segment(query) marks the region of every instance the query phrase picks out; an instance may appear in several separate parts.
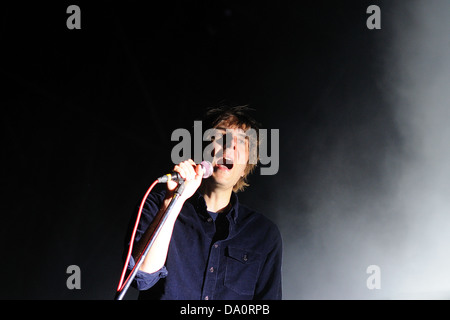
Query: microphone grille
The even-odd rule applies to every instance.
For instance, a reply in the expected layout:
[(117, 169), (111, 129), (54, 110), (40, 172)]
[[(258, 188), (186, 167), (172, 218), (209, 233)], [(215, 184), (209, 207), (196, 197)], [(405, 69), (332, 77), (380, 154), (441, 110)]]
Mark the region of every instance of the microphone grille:
[(204, 160), (206, 161), (202, 161), (201, 163), (203, 170), (203, 177), (204, 179), (210, 177), (212, 175), (213, 171), (213, 167), (211, 163), (211, 162)]

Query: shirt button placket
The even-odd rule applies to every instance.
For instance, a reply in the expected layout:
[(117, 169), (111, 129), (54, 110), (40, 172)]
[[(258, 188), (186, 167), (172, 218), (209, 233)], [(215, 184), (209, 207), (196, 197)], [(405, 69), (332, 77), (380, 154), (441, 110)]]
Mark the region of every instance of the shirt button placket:
[(209, 300), (215, 294), (214, 292), (217, 280), (217, 263), (219, 262), (220, 252), (221, 251), (217, 250), (221, 246), (217, 243), (214, 243), (211, 248), (210, 257), (208, 263), (209, 264), (208, 273), (205, 278), (205, 290), (203, 293), (203, 299), (205, 300)]

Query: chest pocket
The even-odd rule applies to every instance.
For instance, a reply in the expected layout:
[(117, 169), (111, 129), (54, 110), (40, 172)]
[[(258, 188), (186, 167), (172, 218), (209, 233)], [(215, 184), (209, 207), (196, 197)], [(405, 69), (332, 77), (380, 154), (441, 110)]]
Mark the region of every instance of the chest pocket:
[(241, 295), (253, 295), (254, 293), (256, 282), (258, 277), (261, 260), (261, 255), (258, 253), (234, 247), (227, 247), (225, 252), (226, 258), (226, 270), (224, 282), (224, 285)]

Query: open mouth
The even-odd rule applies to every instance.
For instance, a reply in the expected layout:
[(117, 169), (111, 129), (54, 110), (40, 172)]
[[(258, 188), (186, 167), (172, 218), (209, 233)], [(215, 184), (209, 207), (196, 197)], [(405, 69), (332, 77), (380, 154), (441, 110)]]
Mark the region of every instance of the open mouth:
[(233, 160), (227, 157), (223, 157), (223, 158), (217, 160), (217, 163), (216, 163), (219, 168), (228, 169), (226, 170), (230, 170), (232, 169), (234, 165)]

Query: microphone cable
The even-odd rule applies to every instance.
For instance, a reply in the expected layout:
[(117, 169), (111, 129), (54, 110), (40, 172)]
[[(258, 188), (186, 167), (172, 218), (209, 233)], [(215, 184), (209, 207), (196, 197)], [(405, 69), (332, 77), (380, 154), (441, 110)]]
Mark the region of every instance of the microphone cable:
[[(132, 253), (134, 241), (142, 212), (145, 202), (155, 185), (159, 183), (159, 181), (157, 178), (151, 185), (148, 189), (141, 202), (136, 219), (136, 220), (131, 237), (128, 251), (125, 263), (122, 272), (119, 283), (117, 288), (117, 292), (121, 292), (125, 286), (124, 281), (125, 275), (127, 271), (130, 258)], [(133, 272), (133, 271), (137, 264), (135, 264), (135, 265), (131, 271), (132, 271), (129, 276), (126, 280), (125, 283), (129, 281), (130, 276)]]

